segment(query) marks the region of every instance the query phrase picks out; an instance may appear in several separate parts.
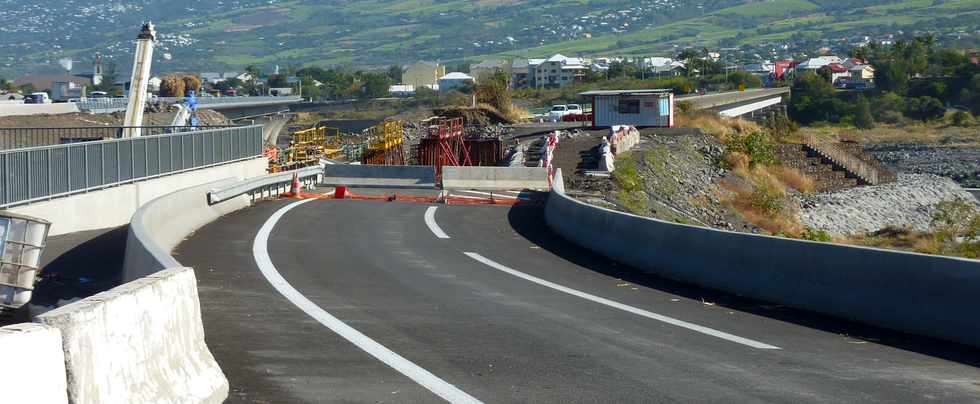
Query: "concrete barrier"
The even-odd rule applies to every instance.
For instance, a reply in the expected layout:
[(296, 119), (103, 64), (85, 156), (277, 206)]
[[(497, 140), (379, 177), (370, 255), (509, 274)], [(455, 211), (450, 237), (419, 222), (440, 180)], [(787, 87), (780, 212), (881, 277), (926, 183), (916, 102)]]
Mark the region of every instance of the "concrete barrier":
[(46, 114), (59, 114), (76, 113), (81, 112), (75, 103), (61, 103), (39, 104), (26, 104), (20, 103), (18, 104), (0, 104), (0, 117), (7, 116), (45, 115)]
[(354, 188), (436, 188), (435, 168), (431, 166), (364, 165), (348, 165), (325, 165), (322, 185), (329, 186), (346, 186)]
[(0, 380), (0, 402), (48, 404), (68, 404), (67, 381), (64, 357), (62, 349), (62, 337), (59, 329), (39, 324), (23, 323), (0, 328), (0, 346), (3, 350), (4, 371)]
[(546, 222), (558, 235), (578, 245), (640, 270), (673, 279), (735, 294), (905, 332), (939, 338), (980, 347), (980, 298), (980, 261), (791, 239), (725, 231), (672, 223), (605, 209), (575, 200), (565, 195), (560, 170), (556, 174), (546, 208)]
[(15, 207), (8, 210), (13, 212), (45, 219), (53, 223), (49, 235), (57, 235), (75, 232), (120, 226), (128, 223), (138, 208), (149, 201), (176, 190), (211, 182), (226, 178), (247, 178), (264, 174), (268, 164), (266, 158), (256, 158), (227, 164), (219, 165), (112, 187), (86, 193)]
[(547, 167), (465, 167), (443, 166), (442, 185), (444, 189), (506, 190), (521, 189), (546, 190), (550, 188)]
[(132, 217), (128, 231), (127, 242), (123, 267), (123, 282), (132, 281), (164, 269), (182, 266), (170, 253), (174, 247), (188, 235), (202, 226), (230, 212), (249, 206), (250, 198), (244, 195), (229, 199), (219, 204), (208, 204), (207, 194), (211, 189), (237, 183), (239, 179), (229, 178), (179, 190), (157, 198), (140, 207)]
[[(69, 401), (75, 404), (147, 403), (220, 403), (228, 396), (228, 381), (205, 345), (195, 276), (190, 268), (172, 268), (62, 307), (38, 316), (35, 321), (61, 330), (68, 381), (67, 388)], [(43, 382), (49, 378), (45, 373), (33, 374)]]

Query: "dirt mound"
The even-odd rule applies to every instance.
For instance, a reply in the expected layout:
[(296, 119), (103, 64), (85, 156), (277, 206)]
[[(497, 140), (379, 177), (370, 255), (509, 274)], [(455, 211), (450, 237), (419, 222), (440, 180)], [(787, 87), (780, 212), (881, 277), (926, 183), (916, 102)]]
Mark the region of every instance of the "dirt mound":
[(515, 122), (492, 107), (480, 105), (476, 107), (460, 107), (456, 106), (434, 109), (433, 112), (437, 115), (449, 118), (463, 118), (466, 125), (485, 126), (489, 125), (512, 124)]

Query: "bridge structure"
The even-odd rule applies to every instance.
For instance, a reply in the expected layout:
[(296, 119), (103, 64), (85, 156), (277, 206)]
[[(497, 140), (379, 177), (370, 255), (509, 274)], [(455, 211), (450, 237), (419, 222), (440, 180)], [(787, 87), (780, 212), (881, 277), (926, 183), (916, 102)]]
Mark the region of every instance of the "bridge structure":
[[(0, 379), (0, 389), (14, 402), (279, 402), (475, 402), (828, 401), (897, 402), (939, 397), (948, 402), (972, 402), (980, 387), (980, 325), (975, 320), (980, 277), (979, 261), (728, 232), (645, 218), (591, 205), (566, 194), (561, 170), (544, 167), (472, 167), (421, 165), (338, 164), (267, 174), (262, 127), (250, 125), (48, 146), (23, 146), (0, 152), (0, 208), (53, 222), (48, 246), (61, 254), (47, 263), (50, 310), (0, 330), (0, 345), (18, 347), (16, 360), (32, 370)], [(703, 108), (727, 107), (735, 100), (701, 100)], [(88, 277), (63, 294), (73, 274)]]

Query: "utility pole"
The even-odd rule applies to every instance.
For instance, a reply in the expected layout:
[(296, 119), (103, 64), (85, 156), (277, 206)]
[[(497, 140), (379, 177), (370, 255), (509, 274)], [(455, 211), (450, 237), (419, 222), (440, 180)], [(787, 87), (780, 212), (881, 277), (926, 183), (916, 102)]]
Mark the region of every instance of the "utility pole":
[(140, 137), (144, 110), (145, 108), (147, 88), (150, 77), (150, 70), (156, 33), (152, 22), (144, 23), (138, 36), (135, 55), (127, 109), (123, 124), (126, 128), (123, 133), (123, 137)]

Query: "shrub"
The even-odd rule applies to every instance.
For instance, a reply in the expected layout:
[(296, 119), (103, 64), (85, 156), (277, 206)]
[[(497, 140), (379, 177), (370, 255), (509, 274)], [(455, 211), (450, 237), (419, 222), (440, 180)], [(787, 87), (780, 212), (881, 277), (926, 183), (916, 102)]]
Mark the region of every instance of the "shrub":
[(813, 229), (808, 227), (803, 230), (804, 231), (800, 234), (799, 238), (812, 241), (825, 242), (832, 242), (832, 238), (826, 231), (818, 229)]
[(874, 127), (874, 122), (872, 117), (868, 100), (863, 97), (859, 97), (854, 103), (852, 112), (853, 116), (853, 122), (854, 126), (860, 129), (870, 129)]
[(163, 97), (183, 97), (185, 93), (186, 84), (180, 76), (170, 75), (162, 79), (160, 87), (160, 95)]
[(951, 119), (953, 126), (966, 127), (972, 126), (976, 123), (974, 118), (970, 112), (962, 111), (958, 111), (952, 115)]
[(739, 152), (749, 156), (751, 163), (769, 165), (775, 163), (775, 158), (774, 145), (771, 137), (768, 133), (761, 131), (756, 131), (747, 134), (737, 133), (730, 135), (727, 143), (729, 151)]
[(926, 121), (943, 118), (945, 115), (945, 108), (942, 102), (935, 98), (927, 97), (906, 98), (905, 115), (911, 118)]

